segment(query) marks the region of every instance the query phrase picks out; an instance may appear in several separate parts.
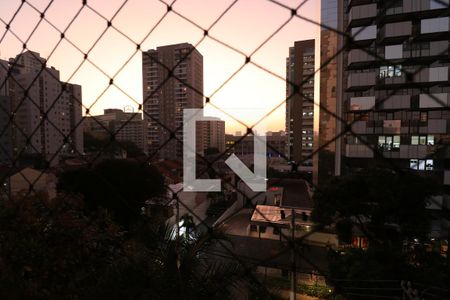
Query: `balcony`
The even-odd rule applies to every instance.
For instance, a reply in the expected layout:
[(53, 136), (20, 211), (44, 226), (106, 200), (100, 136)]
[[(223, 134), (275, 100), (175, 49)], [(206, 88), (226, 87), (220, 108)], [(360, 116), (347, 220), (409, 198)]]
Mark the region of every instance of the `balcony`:
[(426, 65), (430, 65), (434, 62), (441, 60), (448, 60), (449, 47), (448, 40), (440, 40), (436, 41), (429, 41), (429, 47), (425, 49), (409, 49), (403, 51), (403, 65), (415, 65), (419, 64)]
[(346, 157), (357, 158), (373, 158), (374, 156), (372, 149), (365, 145), (348, 145), (347, 143), (346, 147), (345, 152)]
[(382, 109), (409, 109), (411, 106), (411, 99), (410, 95), (393, 95), (382, 101), (381, 105)]
[(355, 27), (351, 29), (351, 35), (355, 41), (375, 39), (376, 37), (377, 29), (376, 25), (370, 25), (372, 26), (367, 26)]
[(364, 73), (352, 73), (348, 75), (347, 90), (349, 91), (366, 90), (375, 85), (376, 83), (376, 72), (366, 72)]
[(351, 127), (352, 132), (356, 134), (366, 134), (367, 132), (367, 122), (365, 121), (354, 121)]
[(374, 108), (375, 104), (375, 96), (369, 96), (367, 97), (351, 97), (350, 99), (350, 103), (349, 103), (351, 112), (352, 111), (365, 110), (370, 110)]
[(412, 35), (412, 21), (403, 21), (405, 22), (388, 23), (384, 25), (380, 31), (380, 39), (384, 42), (400, 43), (407, 39), (408, 37)]
[(440, 93), (436, 94), (420, 94), (419, 99), (419, 107), (422, 108), (447, 108), (447, 110), (450, 106), (450, 94), (448, 93)]
[(359, 49), (354, 49), (349, 52), (348, 57), (348, 66), (351, 67), (365, 67), (370, 65), (374, 63), (376, 59), (375, 58), (375, 57), (363, 50)]
[[(427, 18), (438, 17), (442, 15), (444, 9), (448, 9), (448, 4), (449, 0), (403, 0), (402, 6), (390, 7), (386, 10), (386, 15), (379, 22), (384, 23), (395, 22), (405, 20), (411, 18), (414, 14), (419, 13), (422, 18)], [(447, 4), (446, 6), (445, 1)]]
[(417, 83), (428, 83), (428, 85), (432, 85), (440, 82), (444, 83), (449, 81), (448, 80), (449, 74), (448, 67), (436, 67), (432, 68), (426, 68), (421, 70), (416, 74), (414, 76), (414, 82)]
[(444, 134), (449, 133), (449, 130), (447, 128), (450, 123), (450, 121), (448, 125), (447, 122), (449, 120), (435, 119), (432, 119), (428, 120), (428, 128), (427, 133), (432, 134)]
[(373, 1), (371, 0), (349, 0), (348, 6), (351, 7), (360, 5), (369, 4)]
[(422, 19), (420, 25), (420, 34), (417, 39), (435, 40), (438, 39), (448, 39), (448, 32), (450, 28), (450, 17), (446, 17), (440, 17), (434, 18)]
[(378, 78), (377, 81), (377, 88), (384, 89), (388, 89), (405, 88), (410, 87), (414, 85), (414, 83), (408, 80), (405, 74), (400, 75), (402, 76), (388, 77)]
[(428, 147), (430, 146), (422, 145), (400, 145), (400, 158), (406, 159), (409, 158), (420, 158), (418, 159), (426, 158), (428, 154)]
[[(418, 12), (423, 12), (442, 9), (448, 8), (448, 0), (437, 0), (439, 1), (433, 0), (403, 0), (403, 10), (405, 13)], [(447, 5), (444, 4), (447, 3)]]
[(371, 4), (355, 6), (354, 6), (350, 9), (349, 16), (349, 26), (354, 27), (354, 26), (369, 25), (373, 19), (377, 16), (377, 6), (376, 2)]

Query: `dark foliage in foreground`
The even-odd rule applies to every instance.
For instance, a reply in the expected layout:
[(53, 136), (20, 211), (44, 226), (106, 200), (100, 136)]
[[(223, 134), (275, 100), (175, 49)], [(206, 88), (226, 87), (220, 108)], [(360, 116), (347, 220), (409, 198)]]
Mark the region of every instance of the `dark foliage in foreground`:
[(145, 201), (153, 197), (161, 196), (165, 193), (164, 178), (154, 167), (127, 160), (106, 160), (97, 165), (92, 168), (86, 168), (78, 170), (66, 172), (61, 175), (59, 180), (58, 189), (63, 192), (82, 195), (89, 211), (94, 211), (100, 207), (107, 209), (114, 219), (120, 224), (127, 227), (136, 220), (141, 212), (141, 208), (145, 205)]
[(437, 286), (446, 287), (450, 286), (450, 269), (448, 259), (441, 257), (439, 251), (429, 251), (432, 247), (428, 234), (430, 230), (430, 223), (432, 216), (426, 208), (431, 196), (439, 194), (439, 190), (432, 179), (407, 172), (397, 173), (390, 170), (367, 170), (333, 179), (327, 185), (320, 188), (315, 195), (315, 207), (313, 213), (314, 220), (320, 224), (325, 226), (334, 224), (341, 241), (350, 243), (352, 235), (366, 236), (368, 240), (368, 250), (352, 249), (341, 252), (330, 252), (330, 271), (333, 278), (344, 280), (356, 285), (359, 281), (388, 280), (409, 280), (431, 286)]
[(237, 263), (217, 261), (208, 256), (209, 246), (219, 240), (227, 243), (222, 235), (214, 231), (175, 238), (174, 233), (165, 226), (162, 220), (150, 219), (142, 215), (132, 228), (126, 230), (114, 221), (106, 211), (101, 209), (95, 214), (86, 214), (85, 202), (79, 197), (68, 195), (62, 195), (50, 201), (39, 195), (0, 203), (0, 293), (2, 299), (234, 299), (236, 295), (249, 289), (264, 293), (249, 281), (249, 275)]

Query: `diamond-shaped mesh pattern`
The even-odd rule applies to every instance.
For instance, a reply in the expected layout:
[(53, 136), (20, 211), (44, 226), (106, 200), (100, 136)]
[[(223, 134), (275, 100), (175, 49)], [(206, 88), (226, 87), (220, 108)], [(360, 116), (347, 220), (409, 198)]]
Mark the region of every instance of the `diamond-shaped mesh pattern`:
[[(1, 71), (7, 76), (0, 81), (0, 92), (13, 86), (17, 93), (14, 97), (15, 102), (9, 106), (0, 105), (0, 113), (8, 117), (0, 129), (0, 136), (6, 136), (14, 130), (14, 139), (21, 140), (23, 147), (9, 151), (8, 145), (0, 144), (0, 150), (5, 154), (9, 168), (0, 179), (2, 183), (18, 169), (20, 160), (25, 153), (43, 154), (43, 166), (42, 175), (68, 151), (73, 155), (84, 157), (81, 149), (73, 145), (85, 118), (89, 116), (94, 123), (110, 134), (109, 142), (92, 158), (86, 162), (90, 168), (114, 142), (126, 149), (116, 137), (133, 120), (134, 116), (125, 121), (120, 127), (112, 131), (92, 115), (93, 108), (113, 89), (131, 102), (147, 120), (155, 123), (168, 133), (169, 139), (160, 143), (158, 149), (149, 152), (143, 165), (153, 161), (160, 151), (172, 141), (182, 142), (178, 133), (182, 128), (172, 129), (144, 109), (147, 102), (162, 89), (169, 80), (176, 80), (190, 90), (202, 96), (206, 107), (211, 106), (244, 127), (248, 130), (231, 148), (217, 156), (211, 161), (198, 154), (198, 159), (203, 160), (207, 168), (196, 176), (201, 176), (210, 171), (218, 175), (212, 166), (240, 144), (259, 124), (299, 93), (299, 88), (315, 77), (318, 72), (325, 68), (354, 42), (348, 32), (342, 32), (319, 22), (304, 14), (303, 8), (310, 0), (304, 0), (296, 6), (287, 5), (285, 1), (260, 1), (273, 3), (289, 12), (288, 17), (273, 29), (263, 29), (269, 33), (263, 41), (253, 45), (251, 50), (243, 49), (213, 34), (214, 30), (241, 0), (235, 0), (226, 5), (216, 19), (207, 27), (194, 16), (185, 14), (175, 4), (188, 0), (161, 1), (149, 1), (160, 7), (161, 13), (159, 19), (142, 24), (142, 32), (132, 36), (127, 28), (122, 28), (120, 24), (121, 13), (134, 4), (127, 0), (107, 2), (102, 6), (86, 0), (76, 1), (79, 8), (65, 15), (59, 0), (43, 1), (21, 0), (8, 16), (0, 18), (3, 29), (0, 33), (0, 48), (11, 43), (22, 45), (22, 51), (18, 56), (28, 55), (38, 63), (33, 76), (21, 77), (14, 71), (19, 67), (20, 59), (11, 61), (9, 65), (0, 63)], [(247, 65), (283, 81), (287, 79), (253, 59), (262, 48), (274, 39), (295, 20), (301, 20), (330, 31), (345, 39), (344, 47), (338, 49), (310, 75), (305, 77), (301, 83), (288, 82), (294, 92), (269, 109), (263, 118), (251, 124), (234, 116), (214, 101), (214, 96), (238, 76)], [(161, 68), (167, 71), (167, 76), (142, 103), (134, 97), (134, 92), (123, 86), (118, 78), (137, 55), (147, 55), (142, 45), (154, 36), (163, 22), (174, 16), (196, 29), (199, 37), (191, 51), (186, 52), (174, 66), (167, 66), (164, 61), (147, 56)], [(199, 46), (208, 40), (214, 42), (236, 55), (242, 57), (242, 64), (211, 93), (205, 94), (182, 78), (175, 71), (193, 52)], [(305, 238), (322, 229), (318, 225), (304, 237), (294, 239), (281, 233), (282, 237), (289, 242), (282, 246), (277, 253), (260, 261), (263, 266), (288, 253), (295, 253), (295, 258), (312, 267), (342, 294), (355, 297), (367, 297), (376, 288), (372, 283), (367, 285), (361, 284), (358, 288), (348, 287), (346, 282), (331, 278), (313, 261), (303, 254)], [(70, 84), (83, 68), (88, 68), (104, 79), (104, 84), (98, 87), (99, 95), (86, 106), (77, 95), (76, 86)], [(343, 129), (328, 141), (321, 141), (321, 146), (316, 148), (307, 159), (311, 159), (328, 146), (345, 135), (360, 136), (353, 129), (353, 125), (362, 119), (357, 118), (351, 122), (331, 111), (307, 95), (301, 94), (303, 98), (342, 124)], [(128, 47), (128, 53), (121, 58), (122, 64), (117, 68), (93, 59), (92, 54), (111, 45), (106, 43), (108, 35), (113, 35)], [(85, 117), (72, 122), (70, 128), (62, 128), (49, 117), (61, 103), (66, 103), (68, 98), (84, 112)], [(220, 247), (210, 252), (212, 256), (231, 258), (242, 264), (254, 281), (261, 282), (250, 270), (257, 262), (248, 263), (251, 258), (236, 254), (228, 244), (221, 243)], [(50, 68), (46, 63), (61, 51), (70, 48), (70, 71), (64, 77), (68, 83), (61, 82), (58, 72)], [(38, 39), (47, 38), (39, 36), (45, 30), (58, 34), (59, 38), (47, 41), (51, 49), (42, 61), (30, 46)], [(58, 86), (54, 98), (49, 105), (43, 106), (37, 87), (42, 85), (42, 77)], [(39, 111), (40, 117), (31, 128), (23, 129), (16, 116), (23, 109)], [(211, 227), (187, 205), (181, 201), (177, 191), (172, 191), (178, 210), (182, 208), (206, 227)], [(241, 186), (227, 182), (229, 186), (244, 198), (249, 205), (252, 199), (258, 197), (260, 193), (249, 198)], [(33, 140), (57, 139), (62, 142), (49, 152), (45, 142), (37, 143)], [(383, 153), (363, 138), (358, 139), (374, 152), (376, 157), (384, 159)], [(363, 46), (360, 50), (382, 62), (391, 63), (370, 49)], [(82, 22), (87, 14), (97, 20), (95, 28), (87, 28)], [(401, 293), (399, 282), (385, 281), (383, 287), (389, 286), (396, 294)], [(73, 39), (73, 31), (86, 30), (86, 38), (81, 41)], [(25, 11), (34, 16), (31, 20), (26, 20), (27, 26), (23, 26), (21, 15)], [(31, 181), (24, 176), (30, 187), (27, 193), (31, 194), (40, 176)], [(48, 17), (55, 10), (66, 17), (63, 21)], [(383, 99), (377, 99), (377, 105), (381, 105), (388, 98), (397, 94), (398, 90), (393, 90)], [(411, 82), (420, 69), (413, 73), (403, 70), (407, 81)], [(288, 157), (269, 144), (268, 148), (287, 161)], [(300, 274), (296, 263), (286, 268)], [(387, 165), (401, 172), (389, 159), (385, 159)], [(430, 95), (438, 103), (447, 106), (442, 100)], [(386, 11), (380, 11), (377, 18), (383, 17)], [(279, 179), (271, 184), (275, 186), (284, 180)], [(46, 131), (51, 131), (54, 135), (46, 137)], [(10, 196), (6, 189), (2, 195)], [(238, 213), (227, 217), (225, 222)]]

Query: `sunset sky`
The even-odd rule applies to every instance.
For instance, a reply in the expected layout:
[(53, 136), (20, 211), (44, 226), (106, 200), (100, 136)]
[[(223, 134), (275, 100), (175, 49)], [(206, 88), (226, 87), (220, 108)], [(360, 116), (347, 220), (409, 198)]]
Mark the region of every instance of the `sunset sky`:
[[(137, 111), (138, 103), (142, 103), (141, 52), (136, 52), (135, 42), (141, 43), (144, 50), (164, 45), (185, 42), (197, 45), (203, 36), (203, 31), (171, 11), (149, 36), (144, 40), (149, 31), (167, 11), (165, 2), (153, 0), (88, 0), (88, 5), (109, 20), (120, 9), (111, 23), (129, 37), (131, 41), (112, 28), (101, 38), (88, 56), (107, 76), (87, 61), (76, 71), (83, 58), (83, 54), (64, 39), (52, 54), (51, 53), (60, 40), (60, 33), (46, 21), (42, 21), (27, 44), (27, 48), (40, 53), (42, 57), (48, 58), (48, 64), (60, 70), (62, 80), (83, 85), (83, 103), (87, 108), (92, 105), (91, 114), (101, 114), (104, 108), (123, 108), (130, 105)], [(285, 81), (278, 78), (252, 65), (245, 66), (232, 80), (216, 93), (214, 92), (245, 62), (245, 56), (224, 46), (209, 37), (196, 46), (204, 58), (204, 96), (213, 95), (211, 102), (233, 116), (250, 126), (282, 102), (285, 97)], [(249, 56), (257, 47), (290, 17), (290, 11), (266, 0), (240, 0), (235, 3), (228, 12), (208, 33), (212, 36)], [(289, 48), (297, 40), (317, 38), (320, 28), (294, 17), (282, 30), (252, 56), (253, 61), (281, 77), (285, 78), (285, 61)], [(6, 33), (4, 23), (8, 23), (21, 3), (21, 0), (0, 0), (0, 59), (9, 59), (22, 51), (22, 42), (26, 40), (40, 19), (40, 14), (25, 3), (11, 24), (11, 30), (23, 41), (19, 41), (11, 32)], [(108, 23), (89, 8), (85, 6), (66, 32), (66, 37), (83, 52), (87, 52), (106, 28)], [(173, 10), (191, 20), (203, 28), (208, 28), (233, 1), (229, 0), (178, 0), (173, 5)], [(82, 0), (54, 0), (44, 17), (61, 31), (65, 29), (82, 5)], [(266, 119), (266, 130), (284, 130), (285, 107), (283, 105)], [(320, 0), (308, 0), (297, 13), (317, 21), (320, 13)], [(206, 114), (219, 117), (227, 121), (227, 132), (245, 131), (244, 127), (210, 106), (206, 106)], [(113, 81), (135, 101), (113, 86), (102, 95), (103, 91), (108, 87), (109, 77), (113, 76), (125, 63), (126, 65)], [(51, 0), (26, 0), (42, 12)], [(305, 0), (277, 0), (290, 7), (296, 7)]]

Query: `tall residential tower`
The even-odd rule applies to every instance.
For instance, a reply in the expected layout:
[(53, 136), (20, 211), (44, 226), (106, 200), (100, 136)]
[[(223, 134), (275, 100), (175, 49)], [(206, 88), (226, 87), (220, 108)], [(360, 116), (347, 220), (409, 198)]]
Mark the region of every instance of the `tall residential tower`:
[[(286, 92), (287, 97), (286, 106), (286, 131), (288, 136), (287, 153), (288, 158), (297, 164), (305, 166), (312, 166), (312, 162), (314, 131), (314, 85), (315, 51), (315, 40), (295, 41), (294, 47), (289, 48), (289, 56), (286, 60), (286, 77), (287, 81)], [(294, 87), (299, 86), (298, 91)]]
[(365, 168), (372, 166), (395, 166), (401, 169), (411, 169), (419, 173), (436, 177), (440, 183), (450, 184), (449, 169), (450, 156), (448, 149), (450, 134), (449, 33), (450, 27), (448, 1), (420, 0), (405, 0), (401, 1), (346, 1), (346, 18), (344, 27), (354, 41), (348, 43), (344, 56), (345, 74), (343, 101), (343, 109), (347, 123), (353, 129), (346, 137), (343, 165), (346, 169)]
[[(146, 147), (148, 155), (166, 159), (181, 160), (183, 155), (182, 139), (183, 112), (184, 108), (203, 108), (203, 57), (190, 43), (179, 44), (159, 47), (155, 50), (149, 50), (143, 53), (143, 62), (142, 66), (143, 80), (144, 119), (146, 126), (145, 131)], [(171, 132), (175, 133), (173, 137)]]
[(2, 145), (9, 145), (10, 149), (5, 151), (12, 155), (6, 159), (11, 163), (19, 156), (40, 154), (46, 160), (52, 164), (57, 164), (61, 155), (81, 154), (83, 150), (83, 138), (81, 122), (82, 115), (81, 106), (82, 99), (81, 86), (67, 83), (60, 81), (59, 71), (52, 67), (47, 67), (45, 59), (40, 57), (39, 53), (27, 51), (9, 60), (8, 64), (2, 62), (0, 66), (4, 74), (6, 68), (9, 75), (6, 80), (2, 80), (2, 94), (4, 94), (2, 102), (2, 111), (3, 119), (8, 114), (7, 130), (9, 134), (1, 136)]

